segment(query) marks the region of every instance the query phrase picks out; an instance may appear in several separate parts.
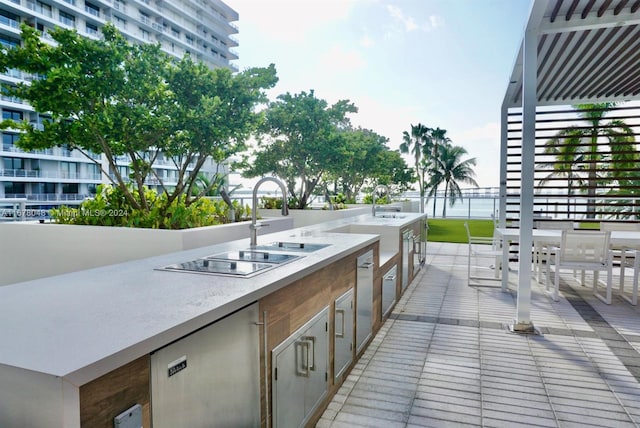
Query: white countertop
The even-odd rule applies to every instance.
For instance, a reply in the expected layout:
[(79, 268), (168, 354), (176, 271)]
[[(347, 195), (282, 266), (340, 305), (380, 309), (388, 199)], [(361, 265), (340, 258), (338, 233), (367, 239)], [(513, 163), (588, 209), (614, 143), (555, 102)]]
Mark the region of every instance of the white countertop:
[(324, 232), (337, 227), (355, 223), (400, 228), (419, 219), (423, 215), (403, 212), (404, 218), (374, 218), (370, 216), (358, 216), (272, 234), (259, 236), (258, 245), (276, 241), (289, 241), (309, 243), (328, 243), (332, 245), (311, 253), (302, 253), (305, 257), (248, 278), (240, 278), (158, 270), (162, 267), (229, 250), (248, 249), (249, 243), (247, 239), (124, 263), (0, 287), (0, 363), (64, 378), (73, 384), (79, 386), (139, 357), (149, 353), (273, 292), (378, 240), (378, 235)]

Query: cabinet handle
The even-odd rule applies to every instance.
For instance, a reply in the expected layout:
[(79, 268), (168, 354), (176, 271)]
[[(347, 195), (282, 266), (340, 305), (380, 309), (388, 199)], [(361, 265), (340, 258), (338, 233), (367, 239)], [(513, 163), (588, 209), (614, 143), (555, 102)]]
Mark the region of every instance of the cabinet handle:
[(296, 352), (298, 348), (301, 349), (301, 354), (304, 349), (306, 352), (306, 359), (302, 359), (302, 361), (306, 361), (301, 365), (299, 363), (298, 355), (296, 353), (296, 375), (304, 377), (309, 377), (310, 373), (309, 372), (309, 356), (310, 352), (309, 351), (310, 343), (304, 339), (296, 343)]
[(388, 275), (384, 277), (384, 281), (385, 280), (395, 281), (396, 277), (396, 275)]
[(373, 262), (366, 262), (357, 267), (361, 268), (368, 269), (369, 269), (373, 267)]
[(343, 309), (335, 309), (336, 317), (339, 313), (340, 314), (342, 318), (341, 325), (341, 331), (342, 332), (338, 333), (336, 328), (336, 331), (335, 336), (339, 338), (344, 338), (345, 332), (345, 310)]
[[(304, 341), (311, 344), (311, 351), (309, 351), (309, 347), (307, 347), (308, 352), (307, 357), (307, 366), (309, 370), (314, 371), (316, 370), (315, 363), (315, 351), (316, 345), (315, 347), (316, 337), (314, 336), (303, 336), (302, 339)], [(309, 360), (309, 354), (311, 354), (312, 360), (311, 364), (310, 366), (308, 362)]]

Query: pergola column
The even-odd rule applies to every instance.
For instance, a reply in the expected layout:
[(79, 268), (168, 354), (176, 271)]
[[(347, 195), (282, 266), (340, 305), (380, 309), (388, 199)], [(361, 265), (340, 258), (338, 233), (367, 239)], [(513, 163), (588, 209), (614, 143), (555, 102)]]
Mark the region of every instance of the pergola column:
[(533, 29), (527, 28), (523, 41), (523, 77), (522, 104), (523, 108), (522, 117), (522, 135), (520, 216), (519, 223), (520, 229), (518, 267), (518, 282), (516, 308), (516, 318), (513, 325), (513, 331), (528, 332), (534, 330), (531, 320), (531, 299), (532, 243), (534, 182), (535, 170), (535, 138), (537, 95), (537, 53), (538, 33)]

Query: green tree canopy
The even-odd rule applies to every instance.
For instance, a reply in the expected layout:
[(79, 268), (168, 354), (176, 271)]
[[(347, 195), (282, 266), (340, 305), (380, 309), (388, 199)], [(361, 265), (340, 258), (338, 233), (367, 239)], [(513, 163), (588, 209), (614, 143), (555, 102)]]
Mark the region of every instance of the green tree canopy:
[(419, 122), (417, 125), (411, 125), (411, 132), (403, 131), (403, 141), (400, 146), (401, 153), (408, 153), (413, 154), (415, 175), (417, 178), (420, 196), (420, 212), (424, 212), (425, 195), (427, 182), (426, 179), (426, 173), (427, 171), (424, 160), (425, 156), (429, 156), (432, 152), (434, 145), (430, 134), (432, 130)]
[(445, 184), (442, 218), (446, 218), (447, 197), (451, 206), (455, 205), (456, 200), (461, 199), (462, 195), (460, 187), (460, 183), (465, 183), (478, 187), (473, 169), (476, 164), (476, 159), (472, 158), (464, 160), (461, 158), (468, 153), (463, 147), (446, 143), (438, 146), (438, 157), (431, 163), (430, 174), (430, 183), (433, 194), (440, 184)]
[(364, 185), (368, 183), (373, 184), (397, 185), (395, 191), (400, 192), (406, 190), (412, 180), (412, 176), (404, 160), (398, 152), (391, 151), (387, 146), (388, 138), (367, 129), (358, 128), (345, 130), (342, 135), (344, 139), (343, 153), (335, 167), (336, 171), (329, 177), (344, 194), (348, 201), (354, 201)]
[[(130, 45), (114, 27), (108, 24), (102, 28), (103, 36), (99, 41), (83, 37), (72, 30), (58, 28), (49, 32), (56, 45), (42, 42), (37, 31), (27, 25), (22, 26), (22, 45), (3, 49), (0, 55), (0, 70), (15, 68), (37, 76), (32, 82), (2, 87), (5, 92), (29, 102), (36, 111), (50, 118), (41, 130), (27, 122), (2, 121), (2, 127), (24, 131), (17, 145), (27, 150), (64, 146), (81, 152), (91, 159), (93, 154), (104, 154), (109, 167), (102, 170), (122, 192), (133, 209), (149, 210), (145, 183), (149, 178), (158, 182), (166, 195), (166, 206), (160, 210), (162, 215), (169, 205), (182, 198), (187, 205), (208, 191), (192, 194), (199, 173), (208, 158), (219, 162), (244, 149), (245, 141), (259, 123), (260, 115), (255, 112), (256, 105), (267, 100), (263, 90), (273, 87), (277, 81), (275, 67), (253, 68), (234, 75), (227, 69), (210, 70), (205, 65), (194, 62), (187, 56), (177, 62), (162, 52), (159, 45)], [(168, 187), (152, 168), (159, 158), (172, 162), (178, 170), (177, 185)], [(131, 160), (129, 177), (120, 174), (116, 161), (119, 156), (127, 156)], [(101, 168), (100, 161), (93, 161)]]
[(341, 158), (344, 154), (345, 137), (342, 131), (351, 126), (346, 114), (357, 112), (357, 108), (348, 100), (341, 100), (331, 106), (324, 100), (317, 98), (313, 90), (296, 94), (286, 93), (278, 96), (276, 101), (270, 103), (265, 113), (265, 121), (262, 127), (257, 149), (253, 154), (255, 158), (251, 161), (247, 158), (239, 165), (245, 177), (256, 177), (272, 174), (282, 179), (285, 183), (297, 208), (305, 208), (309, 202), (314, 190), (325, 174), (334, 172), (337, 165), (341, 165)]
[[(555, 170), (541, 181), (542, 186), (555, 177), (566, 177), (569, 187), (569, 196), (577, 185), (588, 196), (587, 209), (587, 218), (596, 218), (596, 200), (599, 184), (616, 181), (621, 185), (638, 180), (637, 169), (637, 154), (634, 133), (630, 126), (620, 119), (607, 120), (606, 115), (616, 104), (611, 102), (596, 104), (582, 104), (573, 106), (578, 116), (587, 125), (566, 127), (546, 142), (545, 153), (555, 155), (555, 162), (545, 163), (546, 168)], [(603, 161), (609, 162), (609, 168), (603, 168)]]

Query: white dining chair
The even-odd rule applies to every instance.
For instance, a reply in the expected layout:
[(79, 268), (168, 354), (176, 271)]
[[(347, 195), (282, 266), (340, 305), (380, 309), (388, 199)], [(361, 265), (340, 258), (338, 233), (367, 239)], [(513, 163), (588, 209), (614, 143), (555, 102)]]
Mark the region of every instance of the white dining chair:
[[(534, 274), (537, 282), (540, 283), (541, 274), (543, 265), (548, 264), (549, 262), (549, 254), (550, 250), (553, 246), (553, 242), (546, 242), (542, 240), (538, 240), (534, 242), (533, 251)], [(536, 229), (559, 230), (570, 230), (574, 229), (574, 222), (570, 220), (562, 220), (558, 221), (555, 220), (551, 221), (540, 221), (536, 222)], [(547, 283), (549, 278), (547, 273)]]
[[(609, 247), (610, 231), (572, 230), (562, 230), (560, 246), (551, 250), (552, 256), (550, 260), (555, 269), (554, 287), (551, 295), (554, 301), (558, 301), (559, 293), (560, 271), (564, 269), (581, 272), (581, 284), (585, 286), (585, 271), (593, 271), (593, 289), (594, 295), (605, 303), (610, 305), (612, 298), (612, 252)], [(598, 275), (600, 271), (607, 271), (606, 291), (604, 296), (599, 293), (599, 280)], [(545, 290), (549, 292), (550, 285), (548, 281)]]
[[(625, 292), (625, 269), (630, 268), (634, 269), (634, 279), (632, 284), (636, 284), (637, 280), (637, 272), (639, 263), (636, 263), (636, 254), (640, 254), (640, 246), (635, 247), (623, 246), (618, 246), (611, 244), (612, 253), (614, 262), (619, 260), (620, 265), (619, 292), (620, 296), (631, 303), (632, 297), (630, 299)], [(624, 222), (600, 222), (600, 230), (609, 231), (640, 231), (640, 223)], [(631, 285), (636, 291), (632, 291), (632, 296), (636, 295), (635, 300), (637, 302), (637, 285)]]
[[(469, 228), (468, 222), (464, 222), (464, 226), (466, 230), (468, 239), (468, 285), (480, 285), (477, 281), (501, 281), (502, 261), (502, 250), (501, 241), (494, 233), (494, 237), (482, 237), (472, 235)], [(482, 275), (478, 272), (483, 269), (494, 271), (494, 276)], [(481, 260), (488, 261), (481, 266)], [(474, 268), (474, 273), (472, 276), (472, 261)]]
[[(638, 283), (640, 267), (640, 251), (627, 249), (625, 252), (625, 257), (621, 259), (620, 265), (621, 279), (619, 291), (620, 297), (621, 297), (632, 305), (636, 306), (638, 299)], [(624, 271), (627, 267), (633, 269), (631, 294), (629, 295), (625, 290), (624, 275)]]

